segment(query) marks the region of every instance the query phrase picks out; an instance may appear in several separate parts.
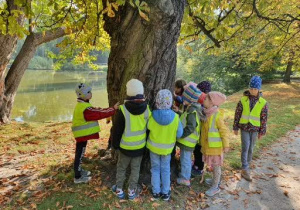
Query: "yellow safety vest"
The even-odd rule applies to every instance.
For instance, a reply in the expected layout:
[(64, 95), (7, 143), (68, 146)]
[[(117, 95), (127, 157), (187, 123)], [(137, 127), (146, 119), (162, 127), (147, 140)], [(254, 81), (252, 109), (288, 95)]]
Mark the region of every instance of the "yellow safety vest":
[(83, 113), (86, 108), (92, 107), (93, 106), (89, 103), (83, 102), (78, 102), (76, 106), (73, 114), (72, 125), (72, 131), (75, 138), (80, 137), (86, 136), (100, 132), (100, 128), (98, 122), (99, 121), (86, 121), (84, 117), (84, 113)]
[(145, 147), (146, 143), (146, 128), (148, 121), (149, 117), (151, 116), (151, 112), (148, 106), (144, 113), (143, 113), (139, 115), (133, 115), (126, 109), (125, 105), (120, 105), (120, 109), (122, 112), (124, 116), (125, 120), (125, 130), (124, 130), (120, 144), (121, 149), (132, 150), (136, 150)]
[[(197, 126), (194, 131), (193, 133), (192, 133), (188, 136), (187, 137), (178, 139), (177, 141), (182, 144), (188, 147), (194, 148), (197, 143), (198, 143), (200, 135), (200, 122), (196, 111), (195, 110), (191, 113), (195, 113), (196, 117)], [(182, 123), (184, 129), (186, 125), (187, 112), (185, 112), (181, 115), (180, 119)]]
[(171, 154), (176, 142), (176, 137), (179, 121), (179, 117), (176, 113), (175, 116), (173, 120), (170, 124), (166, 125), (161, 125), (157, 123), (153, 117), (150, 117), (148, 124), (148, 129), (150, 130), (150, 134), (147, 140), (147, 148), (152, 152), (159, 155), (166, 155)]
[(267, 101), (261, 97), (259, 99), (256, 103), (250, 113), (250, 102), (249, 97), (245, 96), (244, 95), (241, 99), (242, 107), (243, 105), (243, 110), (242, 115), (239, 122), (241, 124), (246, 124), (249, 122), (254, 126), (260, 127), (260, 115), (263, 108), (266, 105)]
[(209, 120), (209, 124), (208, 139), (209, 147), (214, 148), (222, 147), (222, 140), (218, 129), (216, 125), (216, 122), (219, 118), (220, 112), (218, 111), (211, 116)]

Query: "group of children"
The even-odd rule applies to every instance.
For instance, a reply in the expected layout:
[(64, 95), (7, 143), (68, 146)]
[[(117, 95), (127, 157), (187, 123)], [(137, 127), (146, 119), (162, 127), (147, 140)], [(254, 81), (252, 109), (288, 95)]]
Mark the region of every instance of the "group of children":
[[(76, 91), (78, 102), (74, 110), (72, 130), (77, 142), (74, 165), (75, 183), (85, 183), (89, 181), (91, 173), (81, 168), (81, 161), (85, 151), (87, 140), (99, 138), (99, 126), (97, 120), (109, 117), (116, 113), (112, 133), (112, 146), (119, 151), (117, 166), (116, 184), (111, 188), (119, 199), (125, 199), (124, 184), (126, 177), (126, 170), (130, 165), (130, 174), (128, 182), (128, 199), (132, 200), (139, 195), (137, 184), (138, 183), (142, 158), (146, 148), (150, 151), (152, 196), (154, 200), (161, 199), (168, 201), (171, 195), (170, 162), (176, 152), (176, 146), (180, 147), (180, 172), (176, 182), (181, 185), (190, 186), (191, 175), (196, 176), (203, 174), (204, 164), (212, 169), (214, 178), (205, 180), (211, 187), (204, 193), (208, 196), (213, 196), (220, 192), (221, 167), (224, 159), (224, 153), (229, 151), (228, 129), (223, 120), (223, 114), (219, 107), (226, 101), (226, 96), (220, 92), (212, 91), (210, 83), (206, 81), (196, 84), (192, 82), (187, 84), (182, 80), (176, 80), (174, 95), (167, 89), (160, 90), (156, 95), (154, 109), (151, 111), (144, 96), (144, 90), (142, 82), (136, 79), (131, 79), (126, 85), (127, 97), (122, 105), (116, 104), (112, 108), (102, 109), (93, 107), (89, 102), (92, 96), (91, 88), (82, 83), (77, 86)], [(266, 127), (268, 107), (260, 92), (262, 80), (257, 75), (251, 78), (249, 90), (245, 92), (238, 104), (236, 110), (233, 129), (235, 134), (241, 129), (242, 149), (241, 159), (242, 163), (242, 175), (246, 180), (251, 181), (249, 165), (252, 159), (252, 154), (256, 138), (261, 138), (266, 132)], [(194, 152), (194, 160), (191, 159)]]

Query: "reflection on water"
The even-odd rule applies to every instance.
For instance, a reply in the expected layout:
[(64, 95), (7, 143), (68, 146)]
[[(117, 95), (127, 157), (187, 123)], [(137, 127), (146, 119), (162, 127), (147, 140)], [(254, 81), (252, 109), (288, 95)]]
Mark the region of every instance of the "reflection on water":
[(38, 122), (49, 121), (70, 121), (72, 118), (73, 111), (76, 104), (76, 100), (75, 87), (77, 83), (82, 82), (87, 83), (93, 87), (93, 97), (91, 102), (94, 106), (103, 107), (107, 107), (108, 103), (106, 87), (106, 75), (99, 72), (59, 72), (40, 70), (27, 70), (20, 85), (16, 96), (12, 113), (12, 119), (19, 121), (34, 121)]

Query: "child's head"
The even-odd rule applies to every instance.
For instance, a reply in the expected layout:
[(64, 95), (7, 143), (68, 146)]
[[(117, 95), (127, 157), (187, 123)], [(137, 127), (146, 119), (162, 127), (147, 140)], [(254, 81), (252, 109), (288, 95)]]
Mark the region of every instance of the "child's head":
[(187, 83), (183, 80), (181, 79), (177, 79), (179, 80), (176, 80), (175, 85), (175, 94), (178, 95), (182, 95), (183, 91), (184, 91), (184, 87), (186, 84)]
[(132, 79), (128, 81), (126, 85), (126, 90), (127, 96), (131, 97), (142, 96), (144, 95), (144, 90), (143, 83), (140, 81), (136, 79)]
[(213, 92), (209, 92), (206, 97), (203, 104), (205, 108), (210, 108), (214, 106), (217, 106), (218, 107), (226, 101), (226, 97), (225, 95), (221, 93), (216, 91), (211, 91)]
[(75, 91), (77, 95), (77, 98), (85, 100), (90, 100), (92, 97), (92, 88), (83, 83), (79, 83), (76, 87)]
[(249, 86), (249, 90), (251, 95), (256, 96), (258, 96), (259, 91), (261, 88), (262, 83), (262, 79), (258, 76), (253, 76), (250, 81)]
[(173, 100), (172, 97), (172, 93), (167, 89), (163, 89), (158, 92), (156, 96), (155, 103), (157, 109), (170, 109), (172, 105)]
[(197, 103), (200, 96), (201, 96), (202, 92), (195, 86), (191, 84), (189, 85), (185, 88), (183, 93), (182, 95), (183, 103), (184, 105), (188, 105), (192, 103)]
[(207, 81), (204, 81), (200, 82), (197, 86), (198, 89), (203, 92), (207, 94), (208, 93), (211, 91), (211, 83)]

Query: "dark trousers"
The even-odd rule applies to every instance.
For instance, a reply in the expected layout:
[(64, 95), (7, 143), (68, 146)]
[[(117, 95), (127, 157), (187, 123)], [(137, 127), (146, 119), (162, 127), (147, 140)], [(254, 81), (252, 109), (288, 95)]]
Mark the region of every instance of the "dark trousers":
[(81, 176), (81, 165), (82, 159), (85, 153), (87, 142), (87, 141), (83, 142), (77, 142), (76, 145), (75, 157), (74, 164), (74, 168), (75, 178), (80, 178)]
[(193, 154), (194, 154), (194, 164), (193, 168), (194, 167), (196, 166), (198, 169), (199, 170), (203, 170), (204, 166), (204, 162), (202, 160), (201, 146), (198, 144), (196, 144)]

